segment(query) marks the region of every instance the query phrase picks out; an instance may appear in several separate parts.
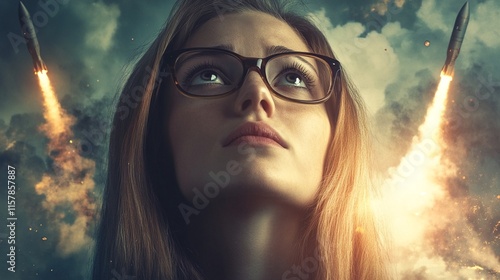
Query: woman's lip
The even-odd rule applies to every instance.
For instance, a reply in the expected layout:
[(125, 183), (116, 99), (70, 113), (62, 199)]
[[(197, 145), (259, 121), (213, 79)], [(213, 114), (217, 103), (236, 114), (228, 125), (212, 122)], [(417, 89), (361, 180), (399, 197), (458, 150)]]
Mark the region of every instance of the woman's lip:
[(256, 144), (277, 144), (284, 148), (288, 147), (287, 143), (283, 139), (273, 128), (266, 124), (262, 122), (248, 122), (243, 124), (237, 128), (226, 137), (222, 144), (223, 147), (230, 146), (228, 145), (244, 142)]
[(237, 145), (241, 143), (246, 143), (252, 145), (276, 145), (281, 146), (279, 143), (274, 140), (270, 138), (266, 137), (251, 135), (245, 135), (237, 138), (230, 142), (227, 146)]

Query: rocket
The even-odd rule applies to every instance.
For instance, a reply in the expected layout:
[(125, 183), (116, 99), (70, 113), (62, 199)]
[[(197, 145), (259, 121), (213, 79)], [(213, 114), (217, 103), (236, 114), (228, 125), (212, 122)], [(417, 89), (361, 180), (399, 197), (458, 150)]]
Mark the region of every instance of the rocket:
[(445, 63), (442, 72), (446, 75), (453, 76), (454, 70), (455, 62), (459, 54), (460, 50), (465, 34), (468, 25), (470, 12), (469, 11), (469, 5), (467, 1), (463, 6), (458, 14), (455, 22), (454, 27), (450, 40), (447, 51), (447, 55)]
[(23, 35), (26, 41), (28, 50), (31, 55), (33, 61), (35, 73), (39, 72), (43, 70), (47, 71), (47, 68), (41, 57), (40, 53), (40, 49), (34, 26), (29, 13), (24, 5), (20, 0), (19, 5), (19, 19)]

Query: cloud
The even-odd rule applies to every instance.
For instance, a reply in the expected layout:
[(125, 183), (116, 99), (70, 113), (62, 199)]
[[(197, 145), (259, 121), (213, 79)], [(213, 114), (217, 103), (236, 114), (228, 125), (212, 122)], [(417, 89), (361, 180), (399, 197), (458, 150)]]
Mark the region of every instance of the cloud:
[(382, 34), (375, 31), (370, 32), (363, 38), (360, 36), (367, 31), (362, 24), (353, 22), (334, 27), (326, 15), (326, 10), (322, 10), (317, 13), (309, 15), (321, 28), (328, 40), (341, 64), (345, 67), (347, 73), (353, 79), (361, 94), (367, 102), (368, 107), (371, 113), (378, 111), (384, 104), (384, 92), (386, 87), (395, 81), (399, 68), (399, 60), (387, 38), (392, 35), (395, 36), (403, 31), (398, 23), (391, 23), (382, 28)]
[(84, 44), (79, 51), (79, 58), (82, 63), (81, 75), (80, 79), (82, 88), (79, 90), (86, 92), (83, 97), (88, 102), (92, 102), (89, 98), (98, 99), (103, 97), (109, 93), (110, 89), (115, 90), (117, 78), (125, 61), (119, 59), (115, 50), (120, 49), (116, 44), (116, 37), (119, 30), (119, 22), (121, 14), (120, 7), (116, 4), (107, 4), (103, 2), (78, 2), (71, 6), (73, 11), (83, 24)]
[(439, 9), (435, 0), (428, 0), (423, 2), (420, 8), (416, 13), (421, 23), (432, 30), (439, 30), (444, 32), (448, 32), (452, 29), (449, 28), (453, 25), (454, 21), (452, 22), (445, 20), (445, 15), (444, 17), (443, 9)]
[(120, 14), (120, 8), (115, 4), (108, 5), (102, 2), (95, 2), (91, 3), (83, 2), (78, 2), (78, 4), (72, 6), (75, 11), (80, 17), (81, 19), (87, 26), (85, 37), (85, 43), (87, 47), (97, 49), (101, 51), (108, 51), (111, 47), (113, 43), (113, 39), (116, 33), (118, 25), (118, 21)]
[(488, 1), (483, 3), (479, 3), (477, 6), (473, 17), (471, 17), (466, 36), (468, 42), (470, 39), (473, 45), (480, 44), (484, 44), (485, 47), (493, 49), (497, 51), (500, 46), (500, 30), (495, 26), (491, 24), (498, 20), (499, 16), (500, 4), (498, 1)]
[(383, 0), (383, 1), (376, 3), (372, 5), (372, 11), (376, 11), (379, 15), (384, 15), (388, 12), (392, 5), (398, 8), (403, 8), (404, 4), (405, 4), (405, 0)]

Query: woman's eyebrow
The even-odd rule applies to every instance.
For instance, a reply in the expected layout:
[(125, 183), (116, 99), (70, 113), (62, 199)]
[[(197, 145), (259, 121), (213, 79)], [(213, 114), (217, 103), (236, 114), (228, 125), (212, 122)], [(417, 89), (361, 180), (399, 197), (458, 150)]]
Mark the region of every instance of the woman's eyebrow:
[(221, 49), (229, 51), (234, 52), (234, 48), (235, 49), (233, 45), (231, 44), (219, 44), (221, 45), (212, 46), (211, 48)]
[(266, 48), (266, 53), (267, 55), (271, 55), (279, 53), (290, 52), (291, 52), (295, 51), (284, 46), (278, 45), (274, 45), (276, 46), (271, 46)]
[[(279, 53), (292, 52), (294, 52), (295, 51), (291, 49), (281, 45), (273, 45), (275, 46), (270, 46), (266, 48), (266, 55), (271, 55)], [(235, 49), (233, 45), (231, 44), (219, 44), (221, 45), (212, 46), (211, 48), (223, 49), (224, 50), (235, 52)]]
[[(275, 46), (272, 46), (267, 48), (266, 51), (268, 56), (275, 54), (282, 53), (291, 52), (295, 52), (295, 50), (290, 49), (286, 47), (279, 45)], [(315, 66), (312, 65), (310, 61), (308, 61), (303, 57), (299, 56), (295, 56), (296, 59), (300, 60), (305, 63), (308, 64), (311, 69), (312, 69), (318, 74)]]

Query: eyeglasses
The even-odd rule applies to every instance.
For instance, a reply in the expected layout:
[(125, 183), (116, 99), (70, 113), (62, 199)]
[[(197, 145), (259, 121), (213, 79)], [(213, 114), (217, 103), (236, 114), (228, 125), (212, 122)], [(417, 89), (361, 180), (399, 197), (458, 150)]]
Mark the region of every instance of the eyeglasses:
[(213, 48), (189, 48), (166, 53), (163, 59), (163, 67), (168, 67), (173, 78), (174, 83), (181, 92), (189, 97), (214, 98), (229, 95), (241, 87), (247, 74), (250, 70), (255, 69), (259, 74), (267, 86), (277, 97), (294, 102), (309, 104), (321, 103), (327, 100), (331, 95), (341, 68), (340, 63), (335, 59), (318, 54), (303, 52), (287, 52), (274, 54), (264, 58), (258, 58), (244, 57), (228, 50)]

